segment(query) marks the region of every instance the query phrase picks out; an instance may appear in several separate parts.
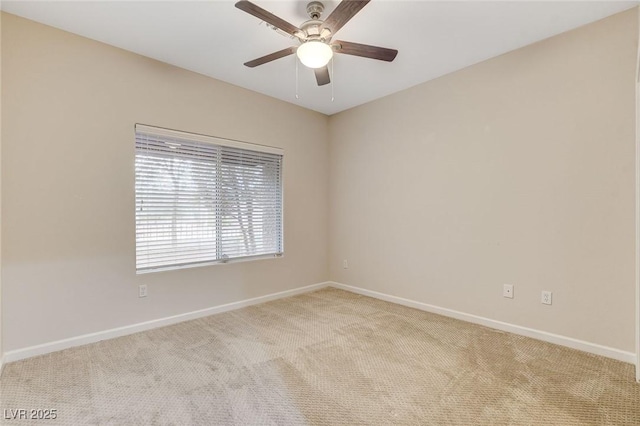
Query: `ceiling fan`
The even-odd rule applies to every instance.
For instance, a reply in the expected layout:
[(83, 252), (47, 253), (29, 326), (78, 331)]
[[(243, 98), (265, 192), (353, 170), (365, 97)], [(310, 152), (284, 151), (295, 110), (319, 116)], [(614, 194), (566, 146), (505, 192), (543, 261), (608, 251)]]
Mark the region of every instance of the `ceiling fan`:
[(299, 46), (293, 46), (247, 62), (243, 65), (252, 68), (295, 53), (304, 65), (314, 70), (318, 86), (330, 83), (329, 71), (327, 65), (334, 53), (338, 53), (357, 56), (390, 62), (394, 60), (398, 52), (398, 50), (344, 41), (332, 41), (332, 37), (371, 0), (342, 0), (330, 15), (324, 20), (320, 19), (325, 6), (319, 1), (313, 1), (308, 4), (306, 9), (310, 19), (298, 27), (246, 0), (240, 0), (234, 6), (260, 19), (276, 29), (284, 32), (301, 42)]

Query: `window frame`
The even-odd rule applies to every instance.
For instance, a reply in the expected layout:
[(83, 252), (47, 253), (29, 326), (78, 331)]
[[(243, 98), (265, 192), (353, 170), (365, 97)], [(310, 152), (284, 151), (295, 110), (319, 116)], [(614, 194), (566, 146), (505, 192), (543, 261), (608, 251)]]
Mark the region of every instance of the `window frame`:
[[(284, 257), (284, 149), (276, 147), (195, 133), (176, 130), (136, 123), (134, 127), (134, 211), (135, 249), (135, 262), (136, 274), (141, 274), (198, 267), (251, 261)], [(209, 144), (219, 147), (237, 149), (280, 156), (278, 175), (279, 215), (278, 227), (279, 231), (278, 237), (280, 251), (276, 252), (227, 258), (221, 258), (183, 263), (179, 263), (139, 268), (138, 263), (138, 220), (137, 213), (138, 207), (137, 172), (136, 167), (138, 152), (138, 134), (144, 134), (164, 138), (175, 138), (184, 140), (189, 142)], [(221, 232), (219, 228), (215, 232)]]

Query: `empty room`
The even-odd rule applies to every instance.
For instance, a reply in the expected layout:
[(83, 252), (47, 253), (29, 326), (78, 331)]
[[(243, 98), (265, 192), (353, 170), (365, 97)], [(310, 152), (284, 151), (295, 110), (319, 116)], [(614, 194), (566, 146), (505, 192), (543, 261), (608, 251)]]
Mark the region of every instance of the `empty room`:
[(205, 1), (1, 1), (0, 28), (0, 424), (115, 425), (640, 425), (640, 144), (638, 139), (640, 7), (638, 1), (573, 1), (209, 0)]

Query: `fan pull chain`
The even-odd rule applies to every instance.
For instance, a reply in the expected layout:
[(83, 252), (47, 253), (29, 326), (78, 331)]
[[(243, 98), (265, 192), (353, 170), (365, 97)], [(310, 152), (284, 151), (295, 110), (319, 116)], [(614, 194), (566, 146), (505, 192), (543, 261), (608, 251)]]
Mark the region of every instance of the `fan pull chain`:
[(299, 90), (298, 73), (299, 75), (298, 68), (298, 59), (296, 56), (295, 61), (295, 98), (298, 99), (299, 99)]
[(334, 59), (332, 56), (331, 61), (331, 102), (335, 101), (334, 100), (334, 86), (335, 82), (334, 63)]

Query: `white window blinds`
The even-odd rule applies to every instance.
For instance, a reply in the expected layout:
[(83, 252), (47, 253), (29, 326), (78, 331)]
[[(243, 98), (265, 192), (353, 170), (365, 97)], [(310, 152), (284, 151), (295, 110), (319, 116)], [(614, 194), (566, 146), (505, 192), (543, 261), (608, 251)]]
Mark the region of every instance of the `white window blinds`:
[(136, 199), (136, 268), (138, 272), (218, 262), (233, 259), (283, 254), (282, 218), (282, 167), (283, 155), (280, 149), (140, 125), (136, 125), (135, 189)]

